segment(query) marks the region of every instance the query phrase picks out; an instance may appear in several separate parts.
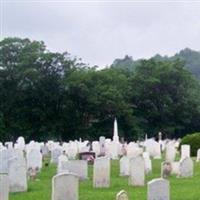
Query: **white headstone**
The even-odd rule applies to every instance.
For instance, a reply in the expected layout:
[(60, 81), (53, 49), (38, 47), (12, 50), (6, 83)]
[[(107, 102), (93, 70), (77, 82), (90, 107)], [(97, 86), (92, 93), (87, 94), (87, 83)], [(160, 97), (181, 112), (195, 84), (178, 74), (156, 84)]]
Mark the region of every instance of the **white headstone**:
[(172, 174), (178, 175), (179, 173), (179, 164), (181, 163), (177, 162), (173, 162), (171, 163), (172, 169)]
[(176, 154), (176, 150), (174, 146), (175, 145), (167, 145), (166, 150), (166, 161), (173, 162), (175, 160)]
[(70, 160), (66, 162), (63, 162), (62, 167), (61, 173), (62, 172), (69, 172), (75, 174), (82, 180), (87, 179), (88, 177), (88, 165), (87, 161), (83, 160)]
[(188, 157), (186, 157), (180, 161), (179, 168), (179, 176), (182, 177), (192, 177), (193, 175), (193, 168), (194, 168), (192, 159)]
[(181, 159), (183, 159), (187, 157), (190, 157), (190, 145), (181, 145)]
[(143, 152), (143, 155), (145, 167), (145, 174), (148, 174), (152, 172), (152, 161), (151, 160), (148, 152)]
[(130, 161), (128, 157), (127, 156), (123, 156), (120, 160), (120, 176), (129, 176), (130, 172)]
[(168, 180), (160, 178), (157, 179), (153, 179), (152, 181), (148, 182), (148, 183), (147, 200), (168, 200), (170, 199), (170, 195), (169, 182)]
[(7, 174), (0, 174), (0, 200), (9, 200), (9, 179)]
[(33, 169), (37, 169), (35, 168), (41, 169), (42, 167), (42, 155), (39, 149), (30, 149), (32, 150), (28, 151), (27, 158), (27, 169), (31, 168)]
[(107, 157), (101, 157), (99, 158), (98, 158), (94, 160), (93, 177), (93, 187), (101, 188), (102, 187), (109, 187), (110, 185), (110, 159)]
[(19, 154), (18, 156), (16, 153), (16, 157), (11, 158), (9, 161), (9, 191), (12, 192), (23, 192), (27, 190), (27, 171), (25, 158)]
[(67, 173), (62, 173), (53, 177), (52, 182), (52, 200), (78, 200), (79, 198), (79, 180), (77, 176), (73, 174)]
[(62, 153), (62, 149), (59, 147), (54, 149), (51, 151), (51, 163), (59, 164), (58, 163), (58, 159), (59, 157)]
[(195, 161), (200, 162), (200, 149), (198, 149), (197, 154), (197, 160)]
[(3, 173), (1, 174), (8, 173), (8, 161), (9, 157), (8, 150), (6, 149), (1, 149), (0, 152), (0, 174)]
[(145, 170), (144, 161), (143, 157), (139, 156), (138, 157), (132, 158), (130, 161), (130, 172), (129, 181), (129, 185), (138, 186), (144, 186), (145, 182)]

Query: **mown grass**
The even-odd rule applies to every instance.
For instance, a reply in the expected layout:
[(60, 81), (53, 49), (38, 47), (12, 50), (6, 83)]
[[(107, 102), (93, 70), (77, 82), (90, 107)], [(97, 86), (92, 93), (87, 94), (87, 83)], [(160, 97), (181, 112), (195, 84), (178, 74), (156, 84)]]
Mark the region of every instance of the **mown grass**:
[[(119, 176), (119, 161), (112, 161), (111, 180), (111, 184), (110, 188), (104, 189), (97, 189), (93, 188), (92, 183), (92, 166), (89, 166), (89, 179), (86, 181), (80, 182), (79, 197), (80, 200), (114, 200), (117, 193), (118, 192), (123, 189), (127, 191), (129, 196), (129, 199), (134, 200), (146, 200), (147, 187), (138, 187), (128, 186), (128, 178), (122, 177)], [(39, 181), (29, 181), (28, 186), (28, 191), (23, 193), (16, 193), (10, 195), (10, 200), (51, 200), (51, 181), (52, 177), (56, 174), (56, 165), (51, 165), (48, 167), (43, 167), (42, 171), (38, 177)], [(195, 169), (193, 178), (177, 178), (173, 176), (169, 178), (170, 186), (171, 200), (200, 200), (200, 163), (194, 162)], [(146, 177), (146, 181), (156, 178), (160, 177), (160, 170), (161, 160), (153, 160), (153, 173)]]

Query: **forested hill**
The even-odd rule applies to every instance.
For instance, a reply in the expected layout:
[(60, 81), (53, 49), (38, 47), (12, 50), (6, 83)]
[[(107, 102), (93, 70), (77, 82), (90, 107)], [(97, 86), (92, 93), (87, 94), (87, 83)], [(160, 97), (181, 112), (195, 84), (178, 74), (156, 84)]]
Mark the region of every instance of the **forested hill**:
[[(185, 64), (186, 68), (190, 71), (197, 77), (200, 79), (200, 51), (197, 51), (187, 48), (183, 50), (173, 56), (170, 57), (166, 56), (162, 56), (158, 54), (153, 57), (154, 59), (163, 61), (164, 60), (172, 60), (179, 59), (185, 62)], [(126, 55), (123, 59), (115, 59), (112, 65), (112, 67), (118, 68), (127, 69), (131, 71), (134, 71), (135, 67), (142, 61), (140, 60), (132, 60), (134, 59), (130, 56)]]

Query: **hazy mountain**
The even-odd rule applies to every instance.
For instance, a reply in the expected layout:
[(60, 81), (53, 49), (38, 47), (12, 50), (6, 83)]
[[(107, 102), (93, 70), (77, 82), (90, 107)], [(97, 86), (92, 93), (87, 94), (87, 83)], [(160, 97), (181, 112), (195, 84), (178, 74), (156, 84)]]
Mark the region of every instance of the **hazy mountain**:
[[(185, 63), (186, 68), (191, 71), (194, 75), (200, 79), (200, 51), (197, 51), (186, 48), (187, 49), (182, 50), (178, 53), (177, 53), (173, 56), (170, 57), (166, 56), (162, 56), (158, 54), (157, 54), (151, 58), (153, 58), (157, 60), (169, 60), (180, 59), (184, 61)], [(113, 64), (110, 66), (112, 67), (134, 71), (134, 68), (140, 63), (140, 59), (138, 60), (132, 60), (134, 59), (130, 56), (126, 55), (124, 58), (120, 59), (119, 58), (114, 60)]]

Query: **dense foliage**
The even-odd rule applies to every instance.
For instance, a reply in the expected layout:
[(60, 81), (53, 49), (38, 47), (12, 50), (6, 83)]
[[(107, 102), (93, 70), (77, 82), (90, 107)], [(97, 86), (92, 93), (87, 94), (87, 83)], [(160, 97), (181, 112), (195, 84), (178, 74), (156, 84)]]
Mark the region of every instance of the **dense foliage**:
[(178, 60), (159, 60), (155, 59), (145, 60), (140, 60), (132, 71), (128, 70), (131, 58), (127, 57), (126, 69), (114, 67), (106, 68), (102, 70), (98, 70), (94, 67), (90, 67), (82, 63), (77, 59), (72, 59), (68, 53), (54, 53), (47, 50), (43, 42), (31, 41), (29, 39), (11, 38), (7, 38), (0, 42), (0, 141), (13, 140), (21, 134), (28, 140), (33, 139), (40, 140), (53, 139), (62, 140), (77, 139), (80, 137), (86, 139), (97, 139), (101, 135), (108, 137), (112, 136), (114, 118), (117, 117), (119, 125), (119, 134), (129, 140), (144, 137), (145, 132), (152, 136), (156, 136), (158, 131), (162, 131), (167, 137), (179, 137), (185, 135), (185, 133), (199, 131), (200, 129), (200, 101), (199, 82), (190, 72), (186, 70), (183, 62)]
[(187, 135), (182, 138), (180, 146), (184, 144), (186, 144), (190, 145), (191, 151), (191, 156), (195, 156), (196, 158), (197, 154), (197, 150), (200, 149), (200, 132), (196, 133), (195, 133)]

